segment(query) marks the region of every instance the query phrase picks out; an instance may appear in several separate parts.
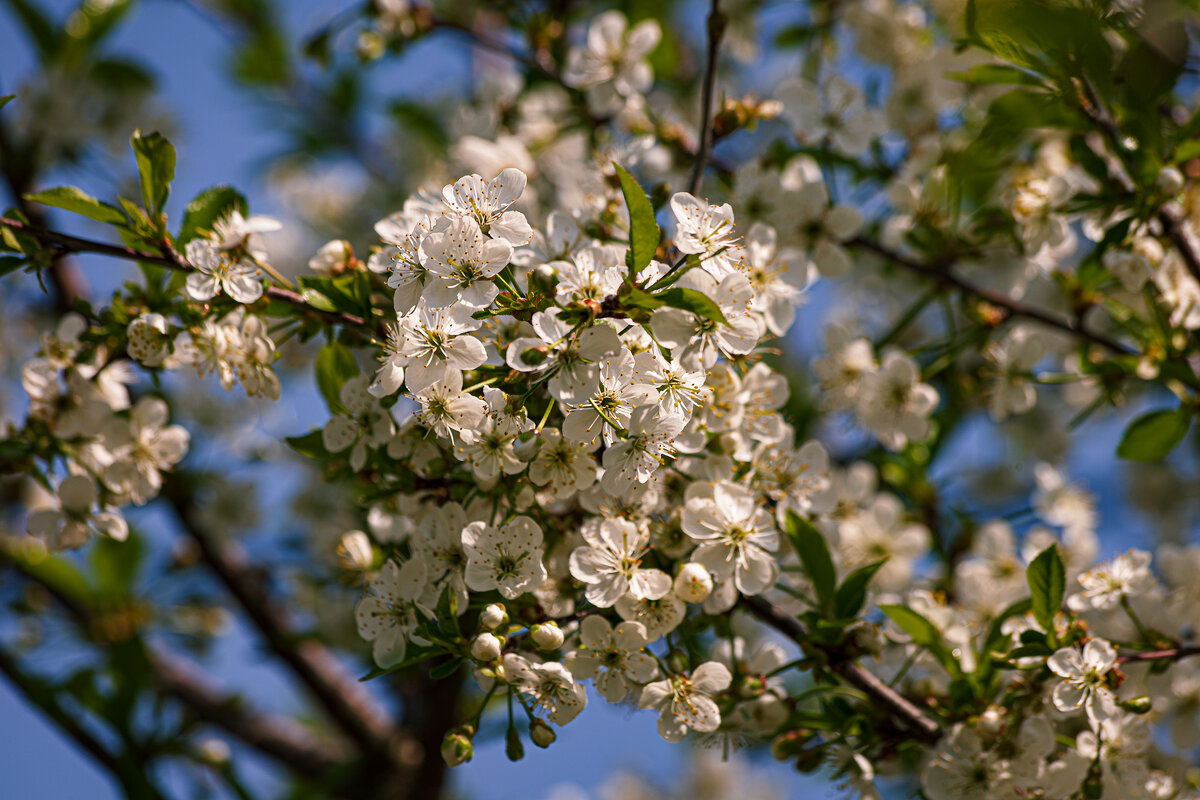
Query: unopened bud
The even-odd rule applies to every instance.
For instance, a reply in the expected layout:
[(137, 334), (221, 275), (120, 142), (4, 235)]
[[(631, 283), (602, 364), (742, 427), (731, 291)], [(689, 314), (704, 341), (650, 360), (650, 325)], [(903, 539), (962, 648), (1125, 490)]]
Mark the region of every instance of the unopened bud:
[(1144, 695), (1126, 700), (1120, 703), (1120, 707), (1127, 712), (1135, 714), (1145, 714), (1152, 710), (1153, 704), (1152, 699)]
[(531, 287), (544, 294), (553, 294), (556, 283), (556, 269), (546, 262), (535, 267), (530, 271), (529, 278), (529, 283)]
[(468, 725), (466, 728), (450, 732), (444, 737), (441, 747), (441, 755), (447, 766), (454, 767), (471, 760), (473, 756), (473, 744), (469, 734), (470, 729)]
[(539, 719), (533, 719), (530, 723), (530, 733), (531, 739), (536, 746), (544, 749), (549, 747), (556, 739), (556, 732), (545, 722)]
[(977, 726), (977, 730), (985, 736), (991, 738), (997, 737), (1004, 730), (1006, 713), (1004, 707), (993, 705), (987, 708), (979, 717)]
[(763, 694), (767, 687), (764, 679), (760, 676), (753, 675), (749, 675), (744, 677), (738, 686), (738, 695), (745, 699), (750, 699), (755, 698)]
[(539, 649), (548, 651), (558, 649), (565, 639), (563, 633), (556, 622), (551, 621), (535, 625), (530, 630), (530, 637)]
[(690, 562), (683, 565), (675, 579), (673, 587), (675, 595), (681, 600), (687, 603), (701, 603), (711, 594), (713, 587), (712, 577), (707, 569), (699, 563)]
[(537, 433), (530, 431), (526, 431), (516, 438), (513, 444), (513, 451), (515, 456), (523, 462), (530, 462), (535, 458), (543, 443), (542, 437)]
[(1156, 181), (1156, 188), (1165, 194), (1172, 195), (1176, 194), (1182, 190), (1185, 180), (1181, 172), (1176, 167), (1168, 166), (1162, 169), (1158, 175)]
[(802, 728), (781, 733), (773, 739), (771, 746), (772, 756), (778, 760), (786, 760), (799, 754), (813, 737), (813, 732)]
[(524, 485), (518, 492), (513, 502), (513, 506), (516, 511), (525, 511), (532, 507), (536, 501), (536, 491), (530, 485)]
[(824, 750), (820, 747), (813, 747), (801, 751), (798, 755), (795, 763), (797, 770), (803, 773), (811, 773), (818, 769), (824, 764), (825, 758)]
[(484, 633), (476, 637), (471, 647), (471, 656), (477, 660), (485, 662), (491, 662), (500, 658), (503, 644), (501, 640), (495, 635), (491, 633)]
[(524, 756), (524, 750), (518, 730), (514, 727), (509, 727), (506, 734), (506, 744), (505, 751), (506, 755), (510, 761), (520, 761)]
[(677, 649), (673, 649), (667, 654), (666, 661), (669, 669), (674, 673), (683, 673), (687, 672), (690, 666), (690, 662), (686, 653)]
[(370, 569), (374, 562), (374, 555), (370, 541), (367, 535), (361, 530), (353, 530), (343, 534), (337, 548), (337, 556), (342, 567), (349, 571), (364, 571)]
[(494, 629), (499, 627), (507, 622), (509, 618), (504, 604), (494, 603), (484, 608), (480, 618), (480, 624), (487, 629)]

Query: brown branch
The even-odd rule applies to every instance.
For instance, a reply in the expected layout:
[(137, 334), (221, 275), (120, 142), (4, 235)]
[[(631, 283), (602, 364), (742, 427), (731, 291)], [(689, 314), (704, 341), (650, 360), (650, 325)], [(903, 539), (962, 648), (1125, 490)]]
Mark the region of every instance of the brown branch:
[(1187, 228), (1180, 208), (1174, 203), (1163, 204), (1156, 215), (1158, 219), (1168, 237), (1179, 251), (1185, 266), (1196, 282), (1200, 284), (1200, 249), (1191, 233)]
[[(901, 695), (872, 673), (852, 660), (832, 660), (828, 668), (851, 685), (860, 690), (899, 721), (916, 736), (927, 743), (937, 742), (941, 735), (940, 725), (909, 700)], [(808, 633), (801, 623), (760, 596), (742, 597), (741, 605), (760, 620), (784, 634), (799, 644), (809, 641)]]
[(78, 723), (74, 717), (61, 708), (52, 693), (22, 670), (16, 660), (5, 650), (0, 647), (0, 670), (29, 703), (38, 709), (102, 766), (114, 775), (121, 776), (123, 767), (116, 755), (112, 753), (95, 737)]
[(1178, 661), (1188, 657), (1200, 655), (1200, 644), (1190, 646), (1180, 646), (1162, 650), (1137, 652), (1119, 655), (1118, 662), (1123, 663), (1151, 661)]
[(714, 100), (716, 74), (718, 65), (720, 45), (725, 29), (727, 20), (720, 8), (720, 0), (712, 0), (710, 11), (707, 17), (707, 33), (708, 37), (707, 62), (702, 84), (702, 101), (697, 151), (688, 185), (688, 192), (694, 195), (699, 191), (705, 169), (708, 163), (713, 139), (713, 119), (712, 108)]
[[(195, 269), (168, 244), (164, 244), (161, 252), (153, 252), (77, 237), (1, 216), (0, 225), (33, 237), (43, 244), (54, 246), (64, 253), (91, 253), (159, 265), (173, 270), (190, 273)], [(280, 286), (266, 286), (265, 295), (351, 329), (363, 329), (367, 324), (362, 317), (340, 312), (332, 312), (317, 308), (309, 304), (300, 293)]]
[(1125, 355), (1132, 354), (1132, 350), (1114, 339), (1089, 329), (1078, 320), (1063, 318), (1044, 310), (1018, 301), (1001, 292), (978, 286), (954, 274), (948, 265), (944, 267), (925, 264), (899, 253), (894, 252), (871, 240), (861, 236), (850, 240), (845, 244), (858, 249), (870, 252), (899, 267), (940, 284), (947, 285), (967, 295), (1004, 309), (1010, 317), (1023, 318), (1086, 340), (1104, 347), (1117, 354)]
[(238, 697), (225, 694), (204, 680), (196, 669), (175, 657), (156, 651), (148, 654), (153, 671), (153, 679), (163, 692), (170, 695), (189, 708), (198, 718), (223, 730), (248, 746), (269, 756), (297, 774), (309, 779), (321, 778), (345, 762), (345, 755), (334, 742), (319, 741), (292, 719), (271, 714), (249, 707)]
[(195, 544), (203, 560), (233, 597), (262, 636), (270, 650), (286, 664), (329, 716), (365, 755), (391, 761), (394, 747), (393, 725), (366, 689), (346, 671), (334, 655), (315, 639), (297, 637), (287, 616), (270, 598), (257, 571), (244, 563), (236, 554), (217, 541), (192, 519), (192, 495), (176, 475), (164, 483), (163, 494), (174, 510), (185, 531)]

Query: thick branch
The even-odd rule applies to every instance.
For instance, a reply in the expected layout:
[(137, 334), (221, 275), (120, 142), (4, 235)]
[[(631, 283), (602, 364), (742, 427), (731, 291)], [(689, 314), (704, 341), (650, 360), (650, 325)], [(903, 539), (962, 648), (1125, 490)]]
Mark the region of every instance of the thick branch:
[(694, 195), (699, 191), (704, 172), (708, 162), (713, 139), (712, 108), (714, 100), (716, 75), (719, 58), (719, 52), (727, 21), (725, 16), (720, 9), (720, 0), (713, 0), (707, 19), (708, 47), (706, 68), (702, 85), (702, 101), (697, 152), (688, 184), (688, 192)]
[(925, 264), (890, 250), (871, 240), (863, 237), (857, 237), (846, 243), (852, 247), (870, 252), (897, 266), (938, 283), (952, 287), (958, 291), (1004, 309), (1010, 317), (1023, 318), (1056, 329), (1099, 345), (1117, 354), (1126, 355), (1134, 352), (1119, 342), (1104, 335), (1091, 330), (1078, 321), (1063, 318), (1039, 308), (1025, 304), (1000, 292), (975, 285), (951, 272), (949, 267), (937, 267)]
[(273, 758), (298, 775), (312, 779), (323, 777), (344, 761), (335, 744), (319, 741), (291, 719), (270, 714), (246, 706), (239, 698), (225, 694), (206, 682), (196, 670), (178, 659), (161, 652), (151, 652), (150, 657), (155, 681), (163, 691), (187, 706), (198, 718), (223, 730), (249, 746)]
[(393, 726), (364, 687), (345, 671), (334, 655), (315, 639), (296, 637), (286, 615), (267, 596), (261, 578), (235, 555), (216, 541), (192, 519), (190, 493), (174, 478), (164, 485), (163, 495), (169, 500), (185, 530), (197, 547), (201, 557), (233, 597), (270, 648), (289, 667), (319, 704), (345, 733), (366, 754), (391, 760)]
[[(182, 272), (191, 272), (195, 269), (180, 255), (168, 246), (164, 246), (162, 251), (157, 253), (82, 238), (47, 229), (4, 217), (0, 217), (0, 225), (33, 237), (43, 244), (52, 246), (64, 253), (92, 253), (154, 264)], [(328, 321), (354, 329), (362, 329), (367, 324), (362, 318), (351, 314), (327, 311), (313, 307), (297, 292), (278, 286), (267, 286), (264, 293), (267, 297), (278, 300), (324, 318)]]
[(43, 713), (59, 728), (109, 772), (118, 776), (122, 773), (123, 768), (118, 758), (112, 753), (96, 738), (79, 724), (73, 716), (62, 709), (59, 705), (52, 692), (24, 672), (10, 653), (0, 647), (0, 670), (23, 696)]
[[(941, 730), (939, 724), (929, 717), (914, 704), (857, 663), (849, 660), (835, 660), (829, 664), (829, 669), (865, 694), (899, 721), (916, 736), (927, 743), (934, 743), (940, 738)], [(798, 621), (760, 596), (751, 596), (742, 598), (741, 604), (759, 619), (800, 644), (806, 642), (809, 638), (806, 630)]]

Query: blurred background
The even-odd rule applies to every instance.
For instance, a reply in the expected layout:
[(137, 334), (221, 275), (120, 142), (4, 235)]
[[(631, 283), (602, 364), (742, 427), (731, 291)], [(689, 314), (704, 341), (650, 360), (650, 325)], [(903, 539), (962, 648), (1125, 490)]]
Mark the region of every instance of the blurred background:
[[(363, 66), (355, 53), (373, 46), (359, 31), (361, 5), (327, 0), (145, 0), (136, 4), (111, 0), (5, 0), (0, 3), (0, 95), (16, 94), (0, 126), (5, 205), (17, 205), (20, 193), (70, 183), (104, 199), (135, 180), (127, 139), (134, 128), (163, 131), (177, 147), (178, 165), (168, 215), (178, 219), (189, 199), (208, 186), (229, 182), (248, 196), (251, 212), (279, 217), (285, 228), (270, 238), (271, 262), (287, 274), (297, 274), (326, 239), (347, 238), (364, 257), (374, 222), (392, 212), (428, 175), (487, 171), (476, 157), (449, 148), (468, 131), (488, 129), (478, 100), (512, 91), (512, 63), (448, 29)], [(358, 524), (332, 487), (283, 448), (281, 440), (323, 424), (327, 415), (311, 376), (297, 352), (285, 350), (281, 402), (252, 401), (197, 382), (174, 412), (194, 432), (187, 466), (205, 477), (195, 517), (254, 562), (275, 564), (269, 577), (304, 607), (293, 609), (344, 652), (345, 669), (357, 676), (370, 668), (351, 621), (356, 589), (338, 583), (335, 550), (339, 535)], [(949, 499), (975, 512), (1025, 509), (1035, 462), (1054, 458), (1098, 498), (1102, 557), (1129, 547), (1195, 539), (1200, 502), (1194, 454), (1179, 451), (1168, 464), (1127, 466), (1112, 453), (1125, 421), (1154, 402), (1135, 398), (1118, 413), (1094, 415), (1067, 449), (1062, 415), (1047, 409), (995, 426), (981, 413), (965, 421), (945, 448), (934, 474)], [(501, 725), (477, 742), (475, 760), (449, 774), (455, 796), (484, 798), (756, 798), (838, 796), (826, 777), (805, 777), (759, 748), (732, 753), (665, 744), (652, 716), (595, 701), (549, 751), (534, 751), (516, 765), (505, 759)], [(196, 556), (181, 545), (180, 516), (153, 504), (131, 514), (142, 562), (130, 580), (164, 626), (159, 636), (189, 650), (208, 674), (268, 712), (306, 713), (304, 694), (273, 666), (255, 632), (226, 605), (219, 586), (190, 572)], [(0, 683), (0, 795), (13, 798), (119, 797), (116, 786), (4, 681)], [(803, 67), (794, 32), (815, 28), (814, 10), (805, 4), (740, 1), (731, 5), (736, 52), (728, 83), (766, 90)], [(25, 405), (16, 376), (55, 312), (57, 297), (27, 277), (0, 281), (0, 419), (20, 420)], [(678, 101), (681, 125), (692, 126), (706, 2), (620, 3), (632, 20), (654, 13), (667, 35), (651, 61)], [(826, 281), (813, 290), (787, 345), (799, 386), (828, 320), (888, 306), (895, 288), (871, 283), (834, 289)], [(48, 620), (42, 630), (16, 616), (0, 618), (0, 633), (50, 643), (37, 649), (36, 663), (51, 675), (85, 673), (94, 654)], [(137, 272), (133, 265), (91, 256), (77, 260), (89, 296), (100, 301)], [(160, 779), (174, 797), (235, 796), (230, 787), (181, 766), (166, 764)], [(272, 763), (247, 752), (242, 780), (255, 796), (282, 790)], [(836, 452), (853, 452), (862, 442), (836, 419), (816, 432)], [(886, 86), (887, 75), (850, 54), (842, 68)], [(721, 156), (735, 160), (757, 140), (720, 146)], [(448, 18), (465, 17), (469, 4), (438, 4)], [(82, 235), (105, 235), (75, 217), (68, 228)], [(396, 702), (369, 682), (377, 703)], [(24, 489), (5, 484), (6, 502)], [(0, 525), (20, 523), (11, 512)], [(102, 558), (84, 551), (81, 563)]]

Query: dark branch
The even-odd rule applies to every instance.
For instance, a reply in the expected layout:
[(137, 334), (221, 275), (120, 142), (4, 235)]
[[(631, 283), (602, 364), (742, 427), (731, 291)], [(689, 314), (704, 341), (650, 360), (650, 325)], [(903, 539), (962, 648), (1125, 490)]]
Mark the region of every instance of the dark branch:
[(870, 252), (899, 267), (1005, 310), (1010, 317), (1023, 318), (1056, 329), (1099, 345), (1117, 354), (1125, 355), (1132, 354), (1132, 350), (1119, 342), (1104, 335), (1091, 330), (1078, 321), (1063, 318), (1042, 309), (1025, 304), (1000, 292), (975, 285), (951, 272), (949, 267), (941, 267), (924, 264), (902, 254), (894, 252), (871, 240), (863, 237), (856, 237), (846, 243), (851, 247)]
[(335, 723), (367, 755), (392, 761), (393, 741), (393, 725), (362, 685), (349, 675), (330, 651), (314, 639), (297, 637), (287, 616), (269, 599), (259, 575), (192, 520), (192, 496), (176, 475), (164, 484), (163, 495), (171, 505), (185, 531), (195, 544), (203, 560), (233, 597), (262, 636), (270, 650), (286, 664)]
[(720, 9), (720, 0), (713, 0), (707, 19), (707, 33), (708, 37), (707, 60), (702, 86), (702, 101), (697, 151), (688, 185), (688, 192), (694, 195), (699, 191), (705, 169), (708, 163), (713, 140), (713, 118), (712, 108), (714, 100), (716, 75), (719, 58), (719, 52), (727, 21), (725, 16)]
[[(941, 736), (941, 726), (910, 701), (898, 693), (873, 674), (852, 660), (833, 660), (828, 668), (850, 684), (864, 693), (899, 721), (917, 737), (928, 743), (936, 742)], [(742, 599), (741, 604), (757, 618), (800, 644), (809, 640), (809, 635), (801, 623), (760, 596), (749, 596)]]
[[(162, 266), (176, 271), (193, 272), (193, 267), (167, 244), (157, 253), (73, 236), (0, 216), (0, 225), (30, 236), (43, 244), (53, 246), (63, 253), (92, 253)], [(308, 303), (301, 294), (286, 288), (277, 286), (266, 286), (265, 295), (354, 330), (362, 330), (366, 325), (364, 319), (355, 315), (318, 309)]]

